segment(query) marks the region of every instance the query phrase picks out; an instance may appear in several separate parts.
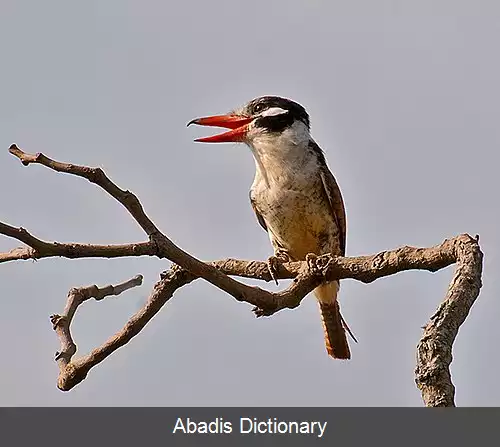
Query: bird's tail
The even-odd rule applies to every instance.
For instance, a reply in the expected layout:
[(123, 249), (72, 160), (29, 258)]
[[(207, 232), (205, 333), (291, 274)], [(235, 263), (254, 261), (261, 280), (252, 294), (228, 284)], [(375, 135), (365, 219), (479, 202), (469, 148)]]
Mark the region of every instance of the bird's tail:
[[(346, 360), (351, 358), (351, 355), (345, 329), (352, 335), (349, 329), (345, 323), (340, 312), (340, 307), (337, 301), (337, 296), (339, 289), (339, 285), (338, 280), (330, 283), (320, 285), (314, 291), (318, 301), (324, 330), (326, 349), (329, 355), (335, 359), (342, 359)], [(356, 340), (353, 335), (353, 339)]]

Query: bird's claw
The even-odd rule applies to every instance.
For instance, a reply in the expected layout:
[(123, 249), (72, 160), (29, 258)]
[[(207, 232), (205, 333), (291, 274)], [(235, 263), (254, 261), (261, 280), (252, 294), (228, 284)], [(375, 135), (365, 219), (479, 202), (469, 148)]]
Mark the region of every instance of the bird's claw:
[(306, 260), (308, 267), (310, 271), (316, 274), (320, 272), (321, 270), (318, 264), (318, 256), (312, 253), (310, 253), (306, 255)]
[(323, 255), (319, 256), (313, 253), (308, 253), (305, 258), (309, 269), (312, 273), (318, 275), (325, 274), (328, 269), (332, 260), (331, 256), (327, 255)]
[(257, 318), (267, 316), (272, 316), (275, 311), (270, 308), (268, 309), (261, 308), (257, 306), (252, 309), (252, 310)]
[(277, 278), (277, 274), (279, 269), (279, 265), (285, 263), (290, 262), (289, 255), (284, 251), (279, 250), (274, 255), (269, 257), (267, 261), (268, 270), (271, 277), (278, 286), (279, 284)]
[(277, 257), (276, 256), (272, 256), (268, 258), (267, 263), (268, 270), (272, 279), (275, 283), (277, 285), (279, 284), (276, 275), (278, 269), (279, 261)]
[(261, 317), (265, 315), (265, 310), (256, 306), (252, 310), (256, 316), (257, 318)]

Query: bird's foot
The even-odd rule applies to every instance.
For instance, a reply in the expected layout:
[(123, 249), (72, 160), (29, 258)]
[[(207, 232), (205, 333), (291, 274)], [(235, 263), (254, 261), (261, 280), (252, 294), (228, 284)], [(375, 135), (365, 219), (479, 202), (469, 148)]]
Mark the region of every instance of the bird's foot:
[(279, 265), (281, 264), (290, 262), (290, 258), (288, 254), (285, 250), (277, 250), (274, 255), (268, 258), (267, 263), (268, 269), (272, 279), (275, 281), (276, 285), (278, 285), (278, 281), (276, 277), (279, 269)]
[(271, 316), (274, 312), (274, 310), (270, 309), (265, 309), (257, 306), (252, 309), (252, 310), (257, 318), (265, 316)]
[(329, 255), (325, 255), (319, 256), (313, 253), (306, 254), (306, 260), (309, 269), (313, 274), (317, 275), (321, 275), (325, 273), (329, 266), (331, 262), (331, 258)]
[(318, 264), (318, 257), (317, 255), (312, 253), (308, 253), (306, 256), (306, 261), (309, 268), (312, 273), (318, 274), (321, 270)]

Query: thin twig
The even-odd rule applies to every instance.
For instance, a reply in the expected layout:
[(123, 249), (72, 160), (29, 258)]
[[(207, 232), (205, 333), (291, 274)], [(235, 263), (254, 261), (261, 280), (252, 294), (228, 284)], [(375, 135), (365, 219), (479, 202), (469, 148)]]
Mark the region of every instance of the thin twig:
[(77, 258), (91, 258), (95, 257), (104, 258), (110, 258), (132, 256), (155, 256), (157, 252), (157, 247), (155, 243), (150, 241), (145, 242), (117, 245), (105, 245), (70, 243), (46, 242), (35, 237), (25, 229), (13, 227), (4, 223), (0, 222), (0, 233), (26, 243), (30, 247), (19, 247), (4, 253), (0, 253), (0, 263), (17, 260), (39, 259), (53, 257), (63, 257), (72, 259)]
[(9, 149), (10, 153), (20, 159), (24, 166), (31, 164), (40, 164), (55, 171), (65, 173), (84, 178), (97, 185), (103, 189), (125, 207), (148, 236), (151, 236), (159, 231), (145, 213), (137, 197), (129, 191), (121, 189), (107, 177), (101, 168), (93, 168), (60, 162), (53, 160), (41, 153), (31, 154), (26, 153), (19, 148), (13, 143)]
[[(69, 291), (66, 305), (62, 314), (55, 314), (50, 316), (51, 323), (60, 341), (60, 351), (56, 352), (55, 359), (58, 363), (60, 371), (58, 381), (59, 388), (64, 389), (65, 384), (70, 381), (74, 370), (73, 365), (71, 361), (77, 350), (77, 347), (73, 340), (71, 333), (71, 323), (78, 308), (81, 304), (91, 298), (99, 301), (108, 296), (116, 296), (134, 287), (141, 286), (143, 279), (142, 275), (138, 275), (127, 281), (114, 286), (110, 285), (100, 288), (95, 285), (91, 285), (86, 287), (73, 288)], [(86, 376), (86, 372), (82, 375), (85, 368), (80, 368), (79, 373), (82, 380)]]

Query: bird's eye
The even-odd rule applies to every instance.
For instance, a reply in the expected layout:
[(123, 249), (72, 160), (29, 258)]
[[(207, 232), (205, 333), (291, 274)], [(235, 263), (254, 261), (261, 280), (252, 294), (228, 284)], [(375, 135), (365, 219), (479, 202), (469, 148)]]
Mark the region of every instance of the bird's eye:
[(261, 112), (263, 110), (264, 106), (262, 103), (258, 103), (260, 104), (256, 104), (254, 108), (254, 112), (257, 113)]

